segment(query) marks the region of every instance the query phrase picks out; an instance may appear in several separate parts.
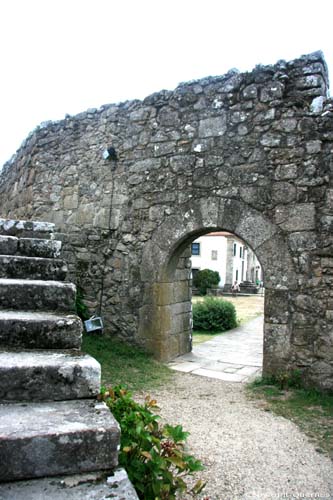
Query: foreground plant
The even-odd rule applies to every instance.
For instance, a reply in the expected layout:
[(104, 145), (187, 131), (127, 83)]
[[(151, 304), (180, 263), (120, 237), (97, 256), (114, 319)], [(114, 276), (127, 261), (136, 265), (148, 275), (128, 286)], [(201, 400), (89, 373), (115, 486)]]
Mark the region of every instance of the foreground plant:
[(158, 409), (156, 401), (147, 396), (143, 405), (134, 401), (130, 392), (121, 386), (108, 389), (102, 388), (100, 398), (105, 401), (121, 428), (121, 447), (119, 457), (119, 464), (125, 468), (131, 481), (137, 492), (140, 499), (147, 500), (176, 500), (176, 494), (188, 493), (194, 496), (200, 493), (205, 486), (200, 479), (190, 491), (185, 481), (186, 476), (203, 469), (201, 462), (185, 452), (185, 443), (189, 433), (183, 431), (182, 426), (161, 425), (159, 421), (160, 417), (151, 410)]

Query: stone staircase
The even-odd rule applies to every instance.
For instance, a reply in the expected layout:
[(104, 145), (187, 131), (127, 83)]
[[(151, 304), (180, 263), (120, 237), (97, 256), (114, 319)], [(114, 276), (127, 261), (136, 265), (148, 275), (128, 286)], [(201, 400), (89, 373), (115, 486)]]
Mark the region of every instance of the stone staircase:
[[(0, 500), (7, 498), (20, 499), (36, 498), (39, 481), (50, 498), (57, 498), (57, 484), (60, 489), (59, 498), (107, 498), (138, 499), (123, 470), (112, 473), (117, 465), (120, 436), (119, 426), (104, 403), (98, 403), (96, 399), (100, 386), (100, 365), (96, 360), (80, 352), (82, 323), (75, 313), (75, 286), (66, 281), (67, 269), (66, 263), (60, 258), (61, 242), (53, 239), (54, 224), (40, 222), (12, 221), (0, 219), (0, 494)], [(35, 479), (62, 475), (77, 474), (79, 479), (70, 481), (61, 477), (41, 480)], [(70, 484), (70, 495), (64, 491), (64, 484)], [(83, 487), (87, 483), (87, 493)], [(82, 474), (89, 473), (88, 478)]]

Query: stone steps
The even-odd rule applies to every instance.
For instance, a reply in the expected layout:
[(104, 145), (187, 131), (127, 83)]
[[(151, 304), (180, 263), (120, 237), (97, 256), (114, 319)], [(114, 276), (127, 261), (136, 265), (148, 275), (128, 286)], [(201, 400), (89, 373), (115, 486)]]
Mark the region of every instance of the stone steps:
[[(67, 267), (59, 257), (62, 242), (54, 239), (54, 225), (38, 222), (0, 220), (0, 481), (19, 481), (8, 486), (9, 490), (21, 492), (20, 485), (22, 479), (32, 479), (31, 484), (36, 485), (36, 478), (66, 474), (82, 474), (87, 472), (106, 470), (110, 473), (117, 466), (120, 437), (119, 427), (109, 410), (103, 403), (97, 403), (95, 397), (100, 389), (100, 366), (97, 361), (79, 351), (82, 332), (82, 322), (74, 313), (76, 288), (73, 284), (65, 282)], [(75, 494), (67, 497), (78, 500), (84, 498), (105, 499), (104, 490), (108, 497), (120, 498), (109, 489), (99, 489), (92, 498), (92, 490), (88, 484), (87, 497), (83, 496), (81, 489), (77, 489)], [(32, 494), (31, 499), (44, 498), (44, 485), (36, 494)], [(46, 497), (55, 498), (51, 490)], [(59, 499), (67, 498), (59, 491)], [(10, 493), (9, 497), (14, 499), (16, 494)], [(24, 500), (29, 498), (25, 491)], [(53, 481), (47, 484), (53, 488)], [(137, 499), (136, 493), (130, 498)], [(2, 493), (0, 483), (0, 500)]]
[(138, 496), (128, 478), (126, 471), (120, 467), (111, 472), (93, 472), (68, 476), (59, 476), (23, 481), (0, 483), (0, 500), (43, 500), (47, 499), (54, 500), (104, 500), (108, 499), (121, 500), (138, 500)]
[(87, 398), (95, 397), (99, 392), (101, 371), (99, 363), (92, 356), (73, 351), (23, 351), (4, 349), (0, 351), (0, 398), (1, 402), (20, 401), (35, 401), (52, 400), (56, 401)]
[(76, 288), (74, 284), (56, 281), (51, 281), (20, 279), (4, 279), (0, 278), (0, 309), (31, 310), (41, 310), (66, 311), (64, 312), (74, 311)]
[(8, 481), (64, 474), (73, 474), (106, 469), (109, 470), (117, 466), (120, 431), (118, 424), (104, 403), (98, 403), (92, 400), (77, 400), (65, 402), (21, 403), (0, 404), (0, 477), (2, 481)]
[(55, 258), (60, 257), (61, 248), (62, 244), (60, 240), (33, 238), (19, 238), (15, 236), (8, 236), (0, 235), (0, 255), (18, 255), (34, 257)]
[(55, 229), (55, 224), (46, 222), (35, 221), (15, 220), (9, 220), (0, 218), (0, 235), (13, 236), (17, 236), (21, 238), (35, 238), (50, 239)]
[(23, 279), (27, 278), (37, 280), (55, 280), (62, 281), (66, 279), (68, 269), (66, 263), (61, 259), (46, 258), (9, 255), (0, 255), (0, 278), (17, 279)]
[(0, 310), (0, 347), (4, 346), (29, 349), (35, 348), (44, 349), (79, 349), (81, 344), (82, 330), (82, 323), (78, 316), (71, 314), (64, 314), (51, 312)]

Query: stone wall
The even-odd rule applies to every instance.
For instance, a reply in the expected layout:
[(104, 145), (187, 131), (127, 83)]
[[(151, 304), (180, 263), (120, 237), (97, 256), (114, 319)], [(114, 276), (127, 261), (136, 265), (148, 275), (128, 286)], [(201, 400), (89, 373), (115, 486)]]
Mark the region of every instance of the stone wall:
[[(188, 246), (195, 238), (213, 230), (227, 230), (241, 237), (256, 253), (264, 269), (266, 291), (264, 357), (264, 373), (300, 368), (308, 382), (326, 388), (333, 388), (333, 192), (332, 179), (333, 123), (332, 102), (327, 97), (328, 80), (326, 66), (321, 53), (315, 53), (290, 62), (279, 61), (275, 66), (258, 66), (252, 72), (242, 74), (232, 71), (223, 76), (181, 84), (173, 91), (161, 91), (142, 100), (104, 106), (58, 122), (45, 123), (31, 134), (11, 162), (4, 167), (0, 180), (0, 213), (1, 217), (34, 218), (55, 222), (69, 243), (66, 257), (72, 259), (72, 269), (92, 311), (98, 308), (101, 299), (103, 316), (110, 332), (145, 346), (164, 360), (191, 349), (191, 307), (189, 281), (190, 268)], [(105, 160), (102, 155), (104, 148), (115, 147), (117, 159)]]

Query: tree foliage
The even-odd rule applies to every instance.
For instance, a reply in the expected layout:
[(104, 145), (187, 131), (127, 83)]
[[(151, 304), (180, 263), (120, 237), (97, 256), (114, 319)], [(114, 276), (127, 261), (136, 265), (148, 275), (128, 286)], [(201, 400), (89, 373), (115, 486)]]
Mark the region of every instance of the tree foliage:
[(220, 281), (220, 276), (217, 271), (213, 271), (209, 269), (205, 269), (203, 270), (199, 270), (195, 275), (193, 279), (193, 283), (194, 287), (198, 289), (201, 295), (206, 295), (207, 289), (218, 285)]

